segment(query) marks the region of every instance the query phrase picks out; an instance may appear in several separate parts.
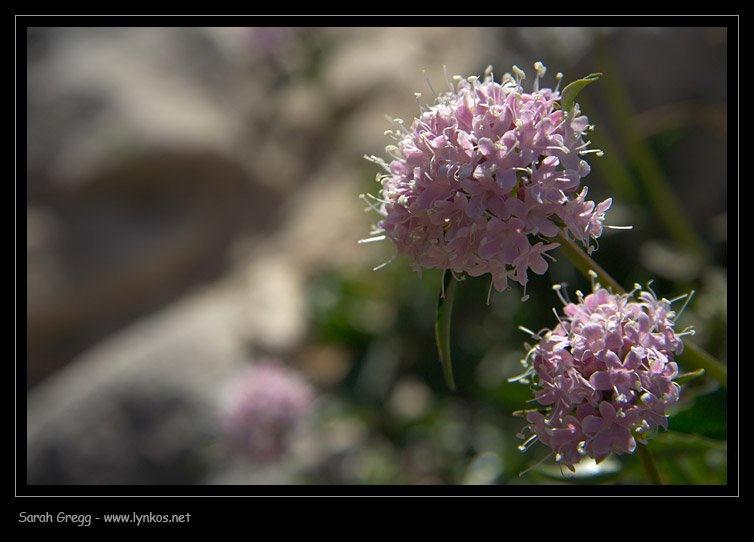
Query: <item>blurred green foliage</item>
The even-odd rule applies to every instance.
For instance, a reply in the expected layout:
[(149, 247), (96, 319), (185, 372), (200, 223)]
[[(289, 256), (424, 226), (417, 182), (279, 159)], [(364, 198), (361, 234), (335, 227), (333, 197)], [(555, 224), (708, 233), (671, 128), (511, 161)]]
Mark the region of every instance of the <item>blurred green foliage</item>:
[[(348, 372), (331, 394), (331, 409), (321, 412), (318, 422), (324, 428), (333, 424), (355, 424), (364, 433), (357, 446), (344, 451), (340, 464), (312, 475), (311, 483), (419, 484), (424, 483), (459, 484), (646, 483), (637, 459), (628, 455), (610, 459), (598, 467), (593, 465), (577, 476), (562, 470), (551, 459), (523, 476), (518, 475), (546, 457), (546, 448), (535, 446), (523, 454), (518, 448), (522, 441), (516, 435), (525, 424), (512, 413), (525, 408), (532, 395), (527, 385), (506, 381), (519, 373), (528, 335), (516, 327), (521, 324), (534, 329), (537, 322), (553, 324), (551, 296), (534, 296), (523, 304), (514, 290), (492, 296), (490, 305), (485, 305), (488, 283), (483, 279), (468, 279), (460, 284), (452, 329), (452, 353), (457, 390), (451, 393), (443, 378), (434, 341), (433, 324), (441, 272), (424, 272), (421, 280), (410, 270), (406, 260), (399, 259), (375, 273), (349, 275), (333, 271), (320, 275), (311, 286), (310, 303), (315, 342), (346, 345), (352, 363)], [(670, 418), (670, 433), (660, 433), (650, 444), (666, 484), (726, 484), (726, 394), (712, 381), (700, 376), (686, 383), (681, 403)], [(534, 282), (545, 282), (540, 276)]]
[[(411, 271), (407, 259), (400, 258), (376, 272), (350, 273), (333, 270), (319, 276), (312, 285), (310, 303), (315, 341), (347, 345), (352, 364), (341, 384), (331, 391), (339, 407), (319, 420), (323, 426), (347, 418), (364, 432), (359, 447), (345, 451), (340, 463), (308, 480), (319, 483), (419, 484), (647, 484), (638, 457), (613, 455), (600, 465), (586, 464), (575, 475), (559, 467), (540, 444), (523, 453), (518, 448), (523, 420), (512, 413), (526, 408), (532, 394), (526, 385), (507, 381), (520, 372), (528, 336), (519, 326), (536, 331), (556, 324), (552, 310), (561, 308), (551, 286), (565, 281), (570, 292), (590, 290), (588, 280), (576, 274), (564, 257), (553, 263), (545, 277), (531, 276), (527, 291), (532, 298), (522, 304), (520, 288), (493, 294), (489, 305), (485, 303), (490, 282), (483, 277), (460, 282), (454, 307), (451, 344), (456, 391), (451, 393), (443, 378), (434, 337), (435, 311), (441, 283), (440, 271), (424, 271), (421, 278)], [(653, 291), (669, 300), (693, 290), (696, 294), (677, 323), (680, 330), (692, 324), (698, 333), (689, 339), (725, 363), (727, 348), (727, 240), (695, 229), (699, 226), (675, 196), (672, 165), (667, 159), (685, 139), (692, 126), (658, 122), (650, 134), (641, 133), (628, 96), (622, 92), (620, 68), (612, 62), (608, 45), (596, 43), (593, 51), (605, 76), (578, 96), (585, 114), (602, 129), (594, 132), (594, 147), (604, 149), (605, 157), (592, 160), (594, 173), (586, 182), (597, 196), (611, 195), (615, 202), (609, 222), (626, 217), (634, 231), (606, 231), (594, 258), (626, 288), (651, 281)], [(727, 392), (706, 374), (684, 381), (681, 401), (670, 415), (670, 431), (661, 433), (649, 443), (664, 484), (718, 485), (727, 483)], [(391, 254), (375, 250), (375, 266)], [(680, 359), (681, 372), (694, 371)], [(377, 190), (370, 184), (364, 191)]]

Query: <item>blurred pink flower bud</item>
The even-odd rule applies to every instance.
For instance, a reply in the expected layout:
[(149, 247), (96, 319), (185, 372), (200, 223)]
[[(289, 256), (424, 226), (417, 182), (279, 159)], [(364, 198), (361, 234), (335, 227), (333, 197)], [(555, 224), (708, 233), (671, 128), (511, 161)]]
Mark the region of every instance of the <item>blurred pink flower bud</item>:
[(279, 458), (286, 449), (290, 435), (298, 424), (312, 410), (314, 395), (313, 388), (292, 370), (278, 363), (265, 361), (248, 368), (229, 389), (225, 397), (221, 415), (222, 428), (231, 446), (257, 461), (273, 461)]

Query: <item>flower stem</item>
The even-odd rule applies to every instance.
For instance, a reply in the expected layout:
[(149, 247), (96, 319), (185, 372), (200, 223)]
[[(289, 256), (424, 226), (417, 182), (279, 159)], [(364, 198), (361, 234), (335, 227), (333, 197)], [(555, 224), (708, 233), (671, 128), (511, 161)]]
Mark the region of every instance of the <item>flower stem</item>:
[(679, 357), (688, 365), (701, 369), (711, 377), (716, 380), (727, 390), (727, 368), (710, 354), (702, 349), (691, 343), (685, 342), (683, 352)]
[(626, 290), (572, 240), (567, 238), (561, 230), (553, 240), (560, 243), (560, 249), (574, 265), (584, 276), (589, 277), (590, 270), (595, 272), (603, 285), (609, 286), (617, 293), (625, 294)]
[(435, 327), (437, 347), (440, 361), (446, 382), (451, 390), (455, 390), (455, 384), (452, 369), (450, 347), (450, 330), (453, 302), (458, 281), (454, 278), (453, 274), (446, 271), (443, 275), (442, 282), (443, 280), (441, 294), (438, 300), (437, 315)]
[(662, 485), (662, 483), (652, 455), (647, 445), (643, 444), (638, 444), (637, 449), (639, 460), (644, 470), (650, 485)]
[(705, 248), (687, 215), (684, 212), (657, 158), (651, 151), (645, 137), (642, 133), (630, 105), (630, 101), (625, 91), (626, 87), (620, 79), (619, 71), (607, 47), (597, 47), (596, 52), (601, 66), (607, 66), (606, 71), (610, 70), (611, 76), (605, 78), (602, 86), (606, 100), (627, 155), (644, 189), (650, 203), (669, 234), (679, 245), (706, 258), (708, 255)]
[[(615, 293), (626, 293), (626, 290), (572, 240), (566, 237), (562, 231), (552, 240), (560, 243), (560, 249), (579, 271), (588, 277), (590, 270), (596, 273), (602, 284), (610, 286)], [(711, 355), (691, 342), (684, 341), (684, 352), (679, 356), (686, 364), (698, 369), (703, 369), (712, 378), (718, 381), (727, 390), (727, 367)]]

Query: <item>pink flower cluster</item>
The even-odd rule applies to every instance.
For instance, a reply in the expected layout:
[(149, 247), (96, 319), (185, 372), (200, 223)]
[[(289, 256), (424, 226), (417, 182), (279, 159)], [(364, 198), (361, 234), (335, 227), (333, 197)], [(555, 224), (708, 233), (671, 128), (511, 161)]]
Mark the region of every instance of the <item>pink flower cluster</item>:
[(536, 63), (537, 76), (532, 93), (524, 92), (521, 83), (525, 73), (514, 66), (515, 77), (507, 73), (500, 84), (494, 81), (488, 71), (486, 79), (456, 77), (455, 88), (442, 95), (414, 121), (410, 131), (397, 120), (400, 131), (392, 134), (398, 143), (385, 148), (394, 157), (390, 163), (376, 157), (369, 157), (384, 167), (387, 173), (378, 176), (382, 189), (374, 207), (383, 217), (373, 233), (381, 238), (387, 237), (397, 245), (398, 253), (411, 256), (414, 269), (420, 273), (422, 268), (446, 269), (475, 276), (490, 273), (495, 290), (504, 291), (510, 279), (526, 286), (528, 269), (542, 275), (549, 268), (544, 256), (559, 244), (547, 240), (563, 230), (586, 245), (601, 235), (604, 214), (611, 204), (610, 198), (599, 204), (586, 200), (587, 187), (580, 188), (581, 179), (591, 171), (583, 157), (589, 144), (582, 139), (590, 127), (586, 116), (580, 115), (577, 103), (569, 112), (560, 108), (558, 89), (539, 88), (539, 79), (546, 72), (541, 63)]
[(556, 460), (572, 470), (584, 455), (601, 462), (611, 453), (633, 453), (636, 447), (635, 435), (642, 443), (655, 435), (659, 427), (668, 428), (667, 409), (678, 401), (680, 387), (674, 380), (679, 371), (673, 355), (683, 352), (681, 336), (673, 329), (675, 315), (666, 299), (658, 300), (652, 292), (639, 291), (637, 300), (632, 294), (614, 294), (594, 284), (593, 293), (581, 298), (578, 304), (565, 303), (564, 316), (554, 329), (545, 333), (527, 357), (532, 363), (524, 377), (534, 376), (535, 400), (547, 409), (526, 412), (526, 418), (532, 435), (521, 448), (526, 450), (536, 439), (553, 449)]
[(255, 460), (260, 462), (277, 460), (287, 448), (289, 436), (297, 425), (311, 410), (314, 398), (313, 390), (298, 374), (276, 362), (266, 361), (252, 366), (236, 381), (226, 396), (221, 415), (222, 429), (231, 446)]

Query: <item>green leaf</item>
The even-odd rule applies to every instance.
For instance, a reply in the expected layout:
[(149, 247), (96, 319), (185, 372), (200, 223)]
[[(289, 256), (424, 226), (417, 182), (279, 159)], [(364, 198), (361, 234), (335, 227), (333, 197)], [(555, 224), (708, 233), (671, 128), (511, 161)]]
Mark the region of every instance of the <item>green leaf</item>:
[(450, 325), (452, 309), (457, 282), (452, 272), (446, 272), (443, 275), (443, 284), (437, 307), (437, 316), (435, 325), (436, 339), (440, 361), (446, 381), (451, 390), (455, 390), (455, 383), (453, 377), (450, 350)]
[(603, 75), (600, 73), (594, 73), (575, 81), (566, 86), (561, 93), (561, 106), (563, 110), (569, 112), (572, 108), (575, 102), (575, 99), (578, 93), (587, 85), (599, 79)]

